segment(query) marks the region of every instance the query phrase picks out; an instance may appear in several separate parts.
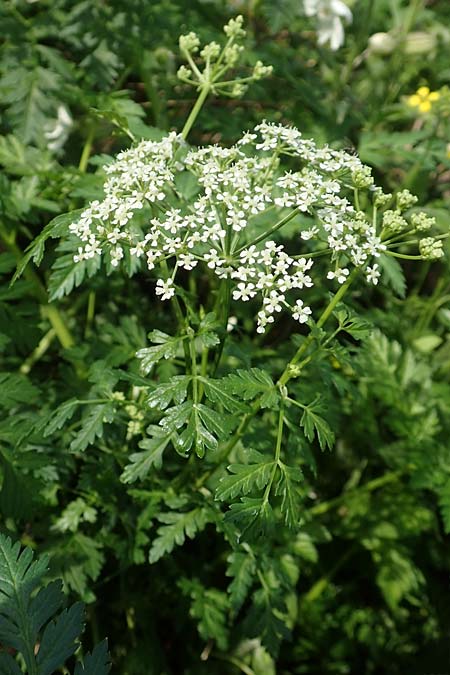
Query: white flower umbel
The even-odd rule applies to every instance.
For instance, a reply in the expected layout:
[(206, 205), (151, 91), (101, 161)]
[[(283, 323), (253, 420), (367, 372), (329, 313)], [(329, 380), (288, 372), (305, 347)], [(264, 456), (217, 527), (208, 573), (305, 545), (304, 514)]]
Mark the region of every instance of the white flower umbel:
[(303, 0), (305, 13), (309, 17), (316, 17), (317, 21), (318, 40), (318, 44), (321, 45), (329, 43), (331, 49), (335, 51), (343, 45), (345, 37), (343, 21), (351, 23), (352, 19), (352, 13), (347, 5), (341, 0)]
[[(391, 197), (380, 206), (380, 191), (374, 186), (370, 171), (355, 155), (317, 145), (294, 128), (263, 122), (228, 149), (217, 146), (188, 150), (181, 138), (173, 133), (158, 142), (146, 140), (119, 154), (115, 161), (105, 167), (104, 199), (92, 202), (68, 228), (73, 240), (73, 259), (78, 265), (99, 257), (104, 259), (109, 273), (123, 264), (130, 274), (146, 268), (156, 275), (156, 295), (163, 301), (169, 300), (175, 295), (178, 271), (193, 273), (202, 265), (210, 276), (212, 284), (227, 284), (230, 298), (236, 302), (256, 303), (257, 331), (263, 333), (278, 314), (287, 310), (300, 324), (307, 322), (312, 313), (304, 297), (317, 281), (345, 284), (353, 267), (362, 269), (369, 283), (376, 284), (380, 275), (379, 265), (373, 263), (386, 249), (390, 237), (404, 236), (386, 225), (392, 212), (383, 212)], [(426, 230), (432, 221), (424, 215), (401, 215), (405, 227)], [(275, 239), (276, 233), (290, 221), (290, 242), (288, 248)], [(427, 239), (422, 247), (424, 255), (437, 257), (439, 251), (434, 239)], [(372, 213), (369, 217), (359, 208), (361, 192)], [(180, 185), (189, 185), (189, 199), (183, 196)], [(329, 262), (325, 266), (313, 264), (318, 256)]]

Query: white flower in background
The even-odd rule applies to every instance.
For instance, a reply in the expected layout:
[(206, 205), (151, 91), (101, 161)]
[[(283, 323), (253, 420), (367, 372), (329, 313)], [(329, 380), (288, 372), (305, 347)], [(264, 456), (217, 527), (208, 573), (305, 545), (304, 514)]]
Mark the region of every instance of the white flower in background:
[(304, 0), (304, 6), (305, 14), (310, 17), (316, 16), (318, 24), (318, 44), (321, 45), (328, 43), (333, 51), (338, 49), (344, 44), (345, 32), (344, 34), (343, 20), (351, 24), (352, 18), (352, 13), (347, 5), (341, 0)]
[(58, 106), (57, 115), (57, 119), (52, 124), (47, 126), (47, 130), (44, 131), (44, 135), (47, 140), (47, 146), (49, 150), (56, 152), (62, 148), (67, 140), (70, 130), (73, 125), (73, 121), (68, 109), (62, 104)]

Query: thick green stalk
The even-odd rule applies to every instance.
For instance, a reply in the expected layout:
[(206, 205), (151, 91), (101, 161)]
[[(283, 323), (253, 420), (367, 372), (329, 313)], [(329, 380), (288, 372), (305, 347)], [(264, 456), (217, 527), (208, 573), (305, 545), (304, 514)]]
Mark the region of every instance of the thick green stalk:
[(204, 84), (196, 101), (187, 119), (181, 132), (181, 135), (184, 140), (186, 140), (193, 125), (210, 91), (210, 87), (209, 82), (208, 84)]

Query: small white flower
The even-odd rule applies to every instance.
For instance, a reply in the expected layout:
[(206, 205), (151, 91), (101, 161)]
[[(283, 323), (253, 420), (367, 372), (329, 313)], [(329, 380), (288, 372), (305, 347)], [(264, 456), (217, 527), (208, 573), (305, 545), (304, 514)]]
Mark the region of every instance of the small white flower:
[(379, 279), (381, 275), (378, 264), (374, 264), (371, 268), (369, 265), (366, 269), (366, 278), (368, 282), (374, 284), (372, 285), (377, 285)]
[(156, 283), (155, 292), (158, 297), (159, 295), (161, 300), (168, 300), (172, 298), (175, 294), (175, 290), (172, 279), (170, 278), (166, 280), (158, 279)]
[(337, 280), (339, 284), (343, 284), (346, 281), (349, 274), (349, 270), (346, 268), (338, 268), (334, 271), (329, 271), (327, 275), (327, 279), (331, 280), (335, 279)]
[(302, 300), (298, 299), (293, 307), (293, 311), (292, 315), (294, 319), (300, 323), (306, 323), (313, 312), (309, 306), (305, 306)]
[(224, 266), (225, 260), (220, 257), (215, 249), (210, 249), (210, 251), (204, 255), (204, 259), (207, 263), (207, 265), (210, 269), (214, 269), (218, 266)]
[(239, 282), (237, 288), (233, 292), (233, 300), (241, 300), (244, 302), (248, 301), (256, 295), (255, 285), (252, 283), (245, 284), (244, 282)]

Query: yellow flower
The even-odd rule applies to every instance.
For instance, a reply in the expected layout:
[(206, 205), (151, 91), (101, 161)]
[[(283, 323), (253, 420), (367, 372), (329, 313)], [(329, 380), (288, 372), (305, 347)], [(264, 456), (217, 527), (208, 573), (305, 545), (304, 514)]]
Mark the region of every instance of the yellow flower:
[(417, 90), (416, 94), (410, 96), (407, 100), (408, 105), (412, 107), (417, 107), (421, 113), (425, 113), (430, 112), (432, 105), (432, 103), (436, 101), (440, 98), (440, 94), (438, 91), (430, 92), (430, 88), (423, 86)]

